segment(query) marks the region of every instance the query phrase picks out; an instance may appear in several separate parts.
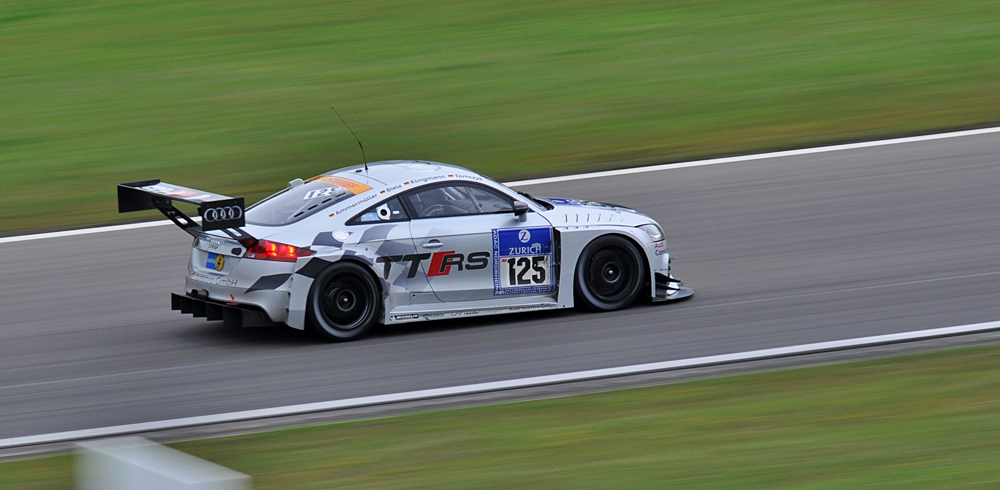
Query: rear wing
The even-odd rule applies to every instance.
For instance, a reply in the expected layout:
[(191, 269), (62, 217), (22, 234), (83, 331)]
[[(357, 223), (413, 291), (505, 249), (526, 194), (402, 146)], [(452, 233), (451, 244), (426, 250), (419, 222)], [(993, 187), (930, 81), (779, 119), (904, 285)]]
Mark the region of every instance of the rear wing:
[[(185, 231), (196, 237), (202, 235), (204, 231), (221, 230), (235, 239), (240, 240), (252, 237), (239, 228), (245, 226), (245, 210), (244, 197), (236, 198), (161, 182), (160, 180), (138, 181), (140, 182), (121, 183), (117, 185), (119, 213), (156, 209)], [(174, 207), (172, 200), (198, 206), (198, 213), (202, 218), (200, 225), (182, 212)]]

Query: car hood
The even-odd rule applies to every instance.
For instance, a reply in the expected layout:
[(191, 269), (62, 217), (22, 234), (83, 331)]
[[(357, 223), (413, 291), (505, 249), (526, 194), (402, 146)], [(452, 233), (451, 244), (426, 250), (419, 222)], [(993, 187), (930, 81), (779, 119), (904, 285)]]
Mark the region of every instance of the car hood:
[(537, 198), (555, 207), (542, 213), (556, 226), (580, 226), (613, 224), (617, 225), (636, 226), (656, 222), (649, 217), (633, 209), (619, 205), (583, 200), (544, 197), (546, 198)]

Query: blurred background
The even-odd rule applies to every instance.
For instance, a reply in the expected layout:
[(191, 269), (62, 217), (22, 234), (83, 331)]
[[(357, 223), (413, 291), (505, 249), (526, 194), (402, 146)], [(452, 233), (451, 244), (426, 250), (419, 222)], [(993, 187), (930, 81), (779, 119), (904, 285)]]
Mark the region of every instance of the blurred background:
[[(154, 178), (255, 201), (301, 178), (362, 161), (356, 142), (330, 107), (334, 105), (364, 144), (368, 160), (424, 158), (469, 167), (501, 181), (1000, 125), (1000, 12), (996, 0), (516, 1), (6, 1), (0, 2), (0, 236), (163, 218), (156, 213), (117, 215), (115, 183)], [(996, 320), (998, 287), (995, 139), (830, 153), (800, 166), (788, 157), (764, 166), (717, 168), (534, 187), (529, 192), (645, 204), (665, 226), (682, 277), (699, 297), (674, 309), (644, 305), (600, 316), (568, 312), (385, 329), (370, 341), (347, 348), (314, 342), (289, 329), (236, 332), (171, 313), (164, 302), (182, 276), (157, 273), (183, 266), (190, 237), (170, 227), (78, 242), (34, 241), (4, 245), (0, 327), (0, 429), (13, 434), (125, 423), (603, 367)], [(254, 476), (257, 488), (508, 488), (513, 480), (529, 488), (720, 488), (994, 488), (1000, 426), (1000, 349), (989, 347), (474, 408), (180, 443), (176, 448)], [(72, 488), (73, 457), (66, 454), (0, 466), (0, 488)]]
[(296, 177), (307, 177), (361, 160), (357, 145), (329, 107), (335, 105), (363, 142), (370, 160), (406, 158), (435, 160), (466, 166), (500, 179), (550, 175), (994, 124), (1000, 119), (999, 13), (994, 1), (803, 1), (799, 0), (630, 2), (586, 1), (519, 2), (431, 1), (130, 1), (5, 1), (0, 9), (0, 236), (136, 219), (116, 214), (114, 183), (154, 178), (256, 200)]

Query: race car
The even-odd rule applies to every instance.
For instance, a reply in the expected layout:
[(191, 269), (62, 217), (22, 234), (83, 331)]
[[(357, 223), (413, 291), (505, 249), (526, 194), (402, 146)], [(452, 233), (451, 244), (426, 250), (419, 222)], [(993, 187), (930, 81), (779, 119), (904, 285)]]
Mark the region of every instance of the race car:
[[(660, 225), (650, 217), (626, 207), (582, 200), (532, 197), (462, 167), (433, 162), (407, 160), (375, 162), (335, 170), (306, 180), (294, 179), (284, 189), (248, 207), (239, 199), (153, 180), (118, 184), (119, 213), (157, 209), (194, 238), (183, 292), (172, 294), (172, 309), (238, 326), (286, 325), (311, 331), (330, 341), (354, 340), (364, 335), (375, 323), (390, 324), (573, 307), (604, 311), (626, 308), (642, 295), (658, 302), (689, 298), (694, 292), (670, 275), (670, 255)], [(173, 205), (175, 201), (199, 207), (200, 224)]]

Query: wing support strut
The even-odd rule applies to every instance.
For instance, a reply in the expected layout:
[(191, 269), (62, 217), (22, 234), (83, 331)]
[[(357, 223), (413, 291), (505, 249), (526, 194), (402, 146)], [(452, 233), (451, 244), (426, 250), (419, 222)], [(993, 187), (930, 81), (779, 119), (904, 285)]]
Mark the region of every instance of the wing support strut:
[[(165, 183), (157, 179), (151, 180), (117, 184), (119, 213), (156, 209), (187, 233), (195, 237), (204, 236), (206, 231), (220, 230), (241, 243), (255, 238), (241, 229), (245, 224), (245, 206), (243, 198), (236, 198)], [(173, 205), (173, 200), (198, 206), (198, 213), (203, 218), (200, 225)]]

